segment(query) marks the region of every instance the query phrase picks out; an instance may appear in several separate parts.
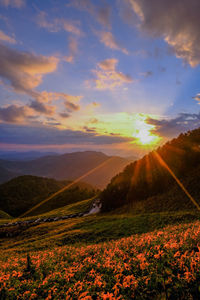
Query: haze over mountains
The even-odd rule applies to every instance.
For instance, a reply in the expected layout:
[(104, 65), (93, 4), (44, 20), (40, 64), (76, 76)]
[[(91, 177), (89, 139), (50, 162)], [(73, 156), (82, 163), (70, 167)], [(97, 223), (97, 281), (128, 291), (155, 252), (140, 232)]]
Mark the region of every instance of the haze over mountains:
[(105, 154), (100, 152), (90, 151), (81, 152), (69, 153), (61, 155), (50, 155), (42, 157), (32, 160), (23, 161), (19, 161), (6, 160), (0, 159), (0, 171), (1, 169), (0, 182), (2, 183), (7, 181), (15, 177), (23, 175), (31, 175), (52, 178), (59, 180), (73, 180), (86, 174), (95, 168), (97, 168), (94, 172), (85, 177), (84, 177), (83, 181), (91, 184), (95, 187), (102, 189), (107, 185), (112, 177), (122, 171), (127, 164), (130, 163), (130, 160), (123, 158), (115, 156), (111, 157)]

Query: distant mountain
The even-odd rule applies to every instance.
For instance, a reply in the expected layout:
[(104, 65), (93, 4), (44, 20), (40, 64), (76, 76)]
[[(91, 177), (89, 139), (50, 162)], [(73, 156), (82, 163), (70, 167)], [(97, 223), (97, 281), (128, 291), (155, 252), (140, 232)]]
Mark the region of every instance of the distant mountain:
[(5, 169), (2, 165), (1, 167), (1, 160), (0, 162), (0, 183), (8, 181), (11, 179), (20, 175), (19, 173), (10, 171), (6, 168)]
[(53, 152), (46, 152), (30, 151), (26, 152), (8, 151), (0, 151), (0, 159), (7, 160), (16, 161), (20, 160), (24, 161), (27, 160), (31, 160), (46, 156), (53, 155), (58, 155), (57, 153)]
[[(5, 183), (0, 185), (0, 209), (5, 212), (14, 217), (16, 217), (20, 215), (28, 210), (65, 186), (71, 182), (67, 181), (57, 181), (54, 179), (45, 178), (27, 175), (15, 178)], [(90, 185), (83, 182), (81, 182), (76, 184), (61, 194), (55, 197), (51, 200), (44, 204), (35, 211), (33, 213), (34, 215), (49, 211), (57, 208), (89, 198), (95, 195), (97, 191)]]
[[(83, 181), (91, 184), (99, 188), (104, 188), (109, 182), (112, 177), (122, 171), (124, 168), (130, 161), (124, 158), (119, 157), (115, 156), (111, 157), (104, 154), (100, 152), (90, 151), (81, 152), (69, 153), (61, 155), (52, 155), (39, 158), (34, 160), (28, 161), (10, 161), (0, 160), (0, 166), (10, 172), (16, 173), (22, 175), (31, 175), (57, 179), (58, 180), (66, 180), (64, 179), (72, 180), (76, 179), (85, 175), (92, 170), (95, 169), (92, 173), (88, 174), (88, 176), (84, 177)], [(3, 180), (1, 177), (1, 182), (5, 182), (7, 179)], [(3, 172), (2, 175), (3, 178)]]
[[(193, 203), (183, 190), (186, 187), (192, 198), (200, 204), (200, 189), (199, 185), (200, 179), (200, 128), (180, 135), (178, 138), (174, 139), (163, 146), (145, 156), (141, 159), (130, 164), (121, 173), (114, 177), (106, 188), (101, 194), (102, 206), (103, 211), (109, 211), (127, 205), (139, 212), (175, 210), (191, 208), (197, 209)], [(175, 176), (179, 181), (179, 185), (175, 180)], [(182, 184), (182, 188), (180, 186)]]

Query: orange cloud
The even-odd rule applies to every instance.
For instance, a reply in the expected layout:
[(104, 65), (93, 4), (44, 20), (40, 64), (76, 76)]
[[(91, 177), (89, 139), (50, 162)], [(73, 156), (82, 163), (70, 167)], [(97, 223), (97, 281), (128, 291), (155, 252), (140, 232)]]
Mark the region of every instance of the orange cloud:
[(199, 19), (200, 4), (200, 0), (185, 0), (179, 1), (171, 0), (165, 1), (167, 0), (128, 0), (133, 10), (140, 19), (139, 26), (142, 31), (153, 37), (162, 37), (171, 47), (177, 57), (186, 61), (193, 67), (197, 66), (200, 62), (200, 50), (199, 52), (200, 44), (200, 17)]
[(15, 91), (27, 94), (33, 96), (37, 96), (37, 93), (34, 89), (42, 82), (42, 78), (44, 74), (50, 73), (56, 70), (58, 62), (58, 59), (55, 57), (48, 57), (40, 55), (36, 55), (31, 53), (25, 52), (20, 52), (3, 45), (0, 45), (0, 63), (1, 67), (0, 72), (0, 76), (4, 80), (9, 81), (10, 85)]
[(32, 117), (33, 117), (33, 113), (31, 109), (29, 107), (25, 106), (21, 106), (13, 104), (5, 107), (0, 107), (0, 121), (6, 122), (9, 123), (20, 123), (26, 120), (27, 118)]
[(98, 64), (96, 70), (93, 70), (94, 75), (95, 73), (96, 79), (94, 79), (96, 89), (102, 90), (109, 89), (113, 89), (126, 83), (130, 83), (134, 80), (130, 76), (116, 70), (116, 66), (119, 60), (115, 59), (106, 59)]
[(75, 35), (80, 36), (83, 34), (80, 28), (80, 23), (79, 21), (69, 20), (61, 18), (57, 18), (50, 21), (48, 21), (47, 17), (48, 17), (47, 13), (43, 11), (42, 11), (38, 14), (37, 19), (37, 23), (39, 26), (48, 30), (51, 32), (57, 32), (61, 30), (63, 30), (67, 32)]
[(78, 44), (77, 40), (73, 37), (70, 37), (69, 40), (69, 55), (65, 57), (64, 56), (64, 60), (70, 63), (73, 63), (74, 62), (74, 58), (78, 51)]
[(12, 37), (11, 37), (6, 34), (1, 30), (0, 31), (0, 40), (6, 42), (13, 44), (17, 43), (16, 42), (16, 40)]
[(103, 31), (99, 32), (97, 32), (98, 37), (99, 35), (100, 40), (105, 46), (114, 50), (122, 51), (123, 53), (127, 55), (128, 54), (128, 50), (120, 45), (120, 44), (115, 38), (112, 34), (111, 32)]

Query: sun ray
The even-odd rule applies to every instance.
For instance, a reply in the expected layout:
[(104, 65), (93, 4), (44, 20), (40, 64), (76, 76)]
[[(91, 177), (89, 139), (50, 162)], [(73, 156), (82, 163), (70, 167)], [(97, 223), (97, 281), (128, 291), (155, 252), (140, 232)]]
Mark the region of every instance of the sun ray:
[(24, 217), (34, 210), (42, 205), (52, 199), (56, 196), (60, 194), (66, 190), (70, 188), (80, 181), (96, 171), (105, 165), (112, 160), (116, 158), (115, 157), (111, 157), (96, 167), (86, 173), (75, 180), (58, 191), (42, 201), (24, 213), (19, 217)]
[(158, 153), (159, 152), (154, 151), (153, 153), (160, 164), (162, 166), (166, 169), (175, 180), (179, 186), (192, 202), (197, 208), (200, 212), (200, 207), (198, 203), (196, 201), (190, 194), (181, 182), (174, 173), (171, 169), (163, 159)]

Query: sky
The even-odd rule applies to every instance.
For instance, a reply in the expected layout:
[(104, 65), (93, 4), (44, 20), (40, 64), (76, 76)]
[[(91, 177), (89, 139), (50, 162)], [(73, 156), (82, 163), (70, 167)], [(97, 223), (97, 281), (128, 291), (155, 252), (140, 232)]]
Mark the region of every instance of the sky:
[(200, 127), (200, 89), (199, 85), (200, 71), (200, 4), (199, 0), (67, 0), (0, 0), (0, 150), (7, 150), (27, 151), (32, 150), (66, 152), (89, 150), (102, 151), (110, 155), (133, 156), (140, 156), (183, 132)]

